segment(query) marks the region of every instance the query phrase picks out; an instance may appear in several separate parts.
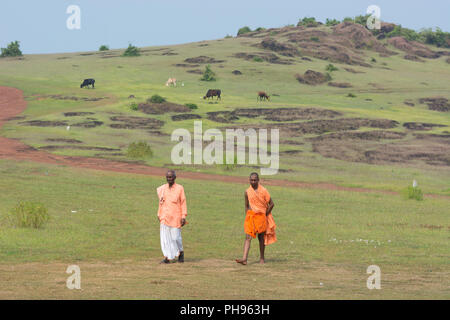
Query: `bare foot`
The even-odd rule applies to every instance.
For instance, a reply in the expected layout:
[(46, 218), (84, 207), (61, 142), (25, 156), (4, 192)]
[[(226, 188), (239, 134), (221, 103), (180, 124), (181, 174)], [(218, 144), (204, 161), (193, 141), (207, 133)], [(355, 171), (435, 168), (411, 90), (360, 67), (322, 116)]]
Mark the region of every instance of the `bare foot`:
[(265, 260), (264, 259), (260, 259), (260, 263), (259, 261), (260, 264), (265, 264)]
[(243, 265), (247, 265), (247, 260), (239, 259), (234, 260), (238, 263), (242, 264)]

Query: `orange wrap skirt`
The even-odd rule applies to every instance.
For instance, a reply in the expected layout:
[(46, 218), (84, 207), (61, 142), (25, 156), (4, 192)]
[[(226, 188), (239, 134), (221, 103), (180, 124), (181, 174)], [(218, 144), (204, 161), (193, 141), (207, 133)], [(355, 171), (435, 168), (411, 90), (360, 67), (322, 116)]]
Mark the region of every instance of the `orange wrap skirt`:
[(264, 233), (266, 231), (267, 227), (267, 218), (265, 213), (256, 213), (252, 210), (248, 210), (246, 216), (244, 224), (244, 232), (254, 238), (256, 238), (256, 234)]

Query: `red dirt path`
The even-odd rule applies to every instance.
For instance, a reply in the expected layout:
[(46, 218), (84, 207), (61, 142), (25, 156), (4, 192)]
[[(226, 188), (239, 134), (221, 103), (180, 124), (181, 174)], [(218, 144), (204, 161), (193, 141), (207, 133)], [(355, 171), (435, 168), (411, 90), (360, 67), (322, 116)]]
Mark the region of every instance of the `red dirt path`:
[[(61, 156), (38, 150), (26, 145), (18, 140), (6, 138), (0, 136), (0, 159), (8, 159), (21, 160), (69, 166), (90, 169), (140, 174), (163, 177), (168, 169), (163, 168), (110, 160), (105, 159), (74, 156)], [(7, 120), (20, 114), (26, 109), (27, 103), (24, 99), (22, 91), (15, 88), (0, 86), (0, 129)], [(304, 188), (335, 190), (357, 192), (364, 192), (388, 194), (398, 194), (397, 192), (360, 188), (345, 187), (327, 183), (308, 183), (292, 181), (272, 179), (260, 179), (264, 185)], [(227, 176), (204, 173), (192, 172), (178, 171), (178, 177), (197, 180), (210, 180), (232, 183), (237, 183), (248, 184), (248, 177)], [(450, 197), (429, 194), (426, 196), (450, 198)]]

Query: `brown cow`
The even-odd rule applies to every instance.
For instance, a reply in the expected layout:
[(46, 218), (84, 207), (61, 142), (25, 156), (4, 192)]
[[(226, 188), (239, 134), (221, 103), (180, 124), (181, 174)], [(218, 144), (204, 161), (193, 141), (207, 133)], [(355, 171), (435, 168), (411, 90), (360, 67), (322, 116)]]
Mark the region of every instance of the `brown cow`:
[(268, 99), (266, 100), (270, 101), (270, 96), (267, 95), (264, 91), (260, 91), (259, 93), (258, 91), (258, 95), (257, 99), (258, 101), (258, 97), (260, 101), (264, 99), (264, 100)]

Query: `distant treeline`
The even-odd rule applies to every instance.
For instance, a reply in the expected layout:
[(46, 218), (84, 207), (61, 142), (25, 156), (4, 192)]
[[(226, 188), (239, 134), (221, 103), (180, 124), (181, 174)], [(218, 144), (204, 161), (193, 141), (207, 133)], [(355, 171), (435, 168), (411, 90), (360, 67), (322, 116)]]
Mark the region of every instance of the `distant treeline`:
[[(436, 27), (434, 32), (432, 28), (425, 28), (419, 31), (418, 32), (412, 29), (405, 28), (400, 25), (395, 25), (392, 30), (383, 35), (388, 38), (400, 36), (410, 41), (417, 41), (426, 44), (434, 45), (438, 47), (450, 48), (450, 33), (442, 31), (440, 28)], [(325, 23), (318, 21), (313, 17), (305, 17), (298, 22), (296, 26), (315, 27), (321, 25), (334, 26), (342, 22), (350, 22), (360, 24), (366, 27), (367, 21), (372, 15), (360, 15), (353, 18), (347, 17), (340, 21), (336, 19), (326, 19)], [(252, 30), (247, 26), (246, 26), (239, 29), (237, 35), (245, 34), (246, 32), (262, 31), (266, 28), (259, 28)], [(380, 34), (381, 30), (370, 30), (376, 36)], [(291, 27), (295, 25), (287, 25)]]

